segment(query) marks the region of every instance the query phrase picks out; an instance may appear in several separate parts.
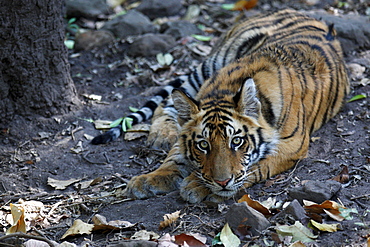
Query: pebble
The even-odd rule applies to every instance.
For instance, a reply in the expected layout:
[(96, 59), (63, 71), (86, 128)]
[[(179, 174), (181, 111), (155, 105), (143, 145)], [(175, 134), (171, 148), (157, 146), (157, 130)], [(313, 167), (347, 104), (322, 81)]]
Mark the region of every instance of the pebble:
[(325, 202), (323, 201), (328, 200), (336, 194), (341, 189), (341, 185), (339, 182), (332, 180), (328, 180), (323, 182), (319, 181), (314, 181), (310, 180), (305, 183), (300, 187), (297, 187), (288, 189), (288, 194), (292, 199), (296, 199), (302, 204), (303, 204), (303, 200), (308, 200), (313, 202), (320, 203)]
[(183, 7), (181, 1), (175, 0), (143, 0), (139, 6), (136, 9), (147, 16), (152, 20), (156, 18), (163, 17), (173, 16), (179, 14)]
[(89, 50), (93, 48), (102, 46), (106, 44), (112, 43), (116, 40), (115, 39), (113, 35), (110, 31), (104, 30), (97, 30), (99, 31), (94, 30), (90, 30), (83, 33), (76, 35), (74, 50), (75, 48), (75, 51), (88, 50)]
[(225, 218), (230, 227), (235, 231), (240, 225), (250, 226), (251, 228), (249, 230), (253, 236), (257, 236), (261, 234), (261, 232), (270, 226), (270, 222), (266, 219), (264, 215), (256, 210), (249, 206), (248, 206), (246, 202), (242, 202), (240, 203), (236, 203), (230, 206), (230, 210), (226, 213)]
[(129, 36), (138, 35), (155, 32), (155, 28), (148, 17), (139, 12), (135, 10), (130, 10), (124, 15), (119, 16), (107, 22), (102, 28), (104, 30), (108, 30), (112, 32), (116, 37), (123, 39)]
[(153, 56), (159, 53), (165, 53), (170, 49), (176, 45), (175, 40), (172, 36), (163, 34), (145, 34), (134, 41), (130, 46), (127, 52), (128, 55), (131, 56), (136, 57), (141, 56), (146, 57)]

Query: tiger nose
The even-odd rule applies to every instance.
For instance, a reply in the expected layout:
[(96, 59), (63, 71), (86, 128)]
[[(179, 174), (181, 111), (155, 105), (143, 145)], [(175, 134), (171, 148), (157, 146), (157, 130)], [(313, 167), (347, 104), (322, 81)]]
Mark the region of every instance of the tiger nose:
[(224, 187), (228, 184), (227, 183), (232, 179), (230, 178), (227, 179), (222, 181), (216, 180), (214, 181), (217, 183), (223, 187)]

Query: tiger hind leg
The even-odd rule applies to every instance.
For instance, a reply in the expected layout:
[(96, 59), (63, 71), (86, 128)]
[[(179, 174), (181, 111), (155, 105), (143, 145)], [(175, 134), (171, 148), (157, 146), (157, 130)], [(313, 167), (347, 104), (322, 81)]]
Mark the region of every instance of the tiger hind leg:
[(170, 102), (166, 102), (165, 106), (161, 105), (157, 108), (152, 119), (152, 123), (147, 141), (148, 145), (154, 148), (166, 150), (166, 151), (170, 150), (177, 140), (180, 132), (181, 131), (181, 127), (177, 121), (177, 111)]

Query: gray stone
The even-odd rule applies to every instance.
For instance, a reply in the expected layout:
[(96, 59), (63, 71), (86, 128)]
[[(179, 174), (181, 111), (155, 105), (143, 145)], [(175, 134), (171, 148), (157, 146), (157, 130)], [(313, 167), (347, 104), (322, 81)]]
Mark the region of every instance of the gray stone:
[(329, 24), (333, 23), (335, 28), (337, 32), (338, 39), (340, 40), (343, 50), (345, 54), (350, 54), (354, 51), (365, 50), (370, 50), (370, 18), (365, 16), (351, 15), (334, 16), (326, 13), (306, 13), (309, 15), (317, 19), (319, 19)]
[(235, 232), (239, 225), (244, 225), (250, 227), (249, 231), (250, 231), (253, 236), (257, 236), (261, 234), (261, 232), (270, 226), (270, 222), (266, 219), (264, 215), (256, 210), (249, 206), (248, 206), (246, 202), (236, 203), (230, 206), (230, 210), (226, 213), (225, 218), (227, 222), (231, 228)]
[(325, 200), (329, 200), (332, 197), (341, 189), (341, 185), (339, 182), (332, 180), (328, 180), (323, 182), (319, 181), (312, 181), (310, 180), (300, 187), (287, 189), (289, 190), (288, 191), (289, 196), (293, 199), (297, 199), (302, 205), (303, 201), (303, 200), (307, 200), (312, 201), (317, 203), (321, 203), (325, 201)]
[(135, 10), (130, 10), (124, 15), (119, 16), (107, 22), (102, 28), (102, 29), (111, 31), (115, 36), (122, 39), (133, 35), (139, 35), (147, 33), (155, 32), (155, 27), (151, 22), (148, 17), (139, 12)]
[(93, 30), (89, 30), (89, 31), (76, 35), (75, 44), (74, 48), (76, 51), (85, 50), (89, 50), (96, 47), (100, 47), (101, 46), (110, 43), (114, 43), (115, 39), (113, 35), (110, 31), (104, 30), (99, 30), (97, 31)]
[(131, 44), (127, 52), (128, 55), (135, 57), (142, 56), (144, 57), (153, 56), (159, 53), (165, 53), (170, 49), (176, 45), (175, 40), (172, 36), (161, 34), (146, 34), (141, 37), (140, 37)]
[(173, 36), (176, 40), (177, 40), (184, 37), (189, 36), (193, 34), (202, 34), (202, 31), (194, 24), (187, 21), (175, 21), (173, 22), (168, 22), (161, 25), (160, 32), (166, 34)]
[(299, 200), (294, 199), (285, 209), (278, 214), (274, 216), (274, 218), (278, 218), (285, 219), (286, 217), (290, 217), (294, 219), (296, 221), (305, 222), (308, 218), (304, 209), (298, 201)]
[(162, 17), (171, 16), (179, 14), (181, 10), (183, 7), (180, 0), (143, 0), (140, 5), (135, 10), (139, 11), (147, 16), (151, 19), (156, 19), (154, 18)]
[(66, 13), (68, 17), (84, 17), (88, 19), (96, 19), (101, 16), (109, 14), (110, 10), (109, 6), (107, 5), (105, 0), (66, 0)]

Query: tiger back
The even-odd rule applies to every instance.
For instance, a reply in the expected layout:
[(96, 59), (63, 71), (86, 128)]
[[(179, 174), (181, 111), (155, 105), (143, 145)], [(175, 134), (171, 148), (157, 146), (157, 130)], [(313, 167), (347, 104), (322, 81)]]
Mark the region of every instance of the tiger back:
[[(178, 138), (162, 165), (155, 171), (132, 178), (126, 189), (127, 196), (141, 199), (179, 189), (182, 197), (188, 202), (199, 202), (204, 200), (221, 201), (234, 195), (239, 190), (289, 169), (306, 156), (311, 134), (338, 113), (349, 88), (349, 84), (339, 42), (335, 39), (335, 30), (321, 22), (292, 10), (285, 10), (274, 13), (256, 16), (236, 25), (222, 37), (210, 55), (172, 95), (173, 102), (165, 107), (177, 109), (169, 114), (163, 109), (157, 114), (163, 114), (164, 118), (154, 116), (164, 123), (167, 117), (173, 121), (174, 133), (178, 133)], [(161, 126), (161, 122), (157, 123), (153, 126)]]

